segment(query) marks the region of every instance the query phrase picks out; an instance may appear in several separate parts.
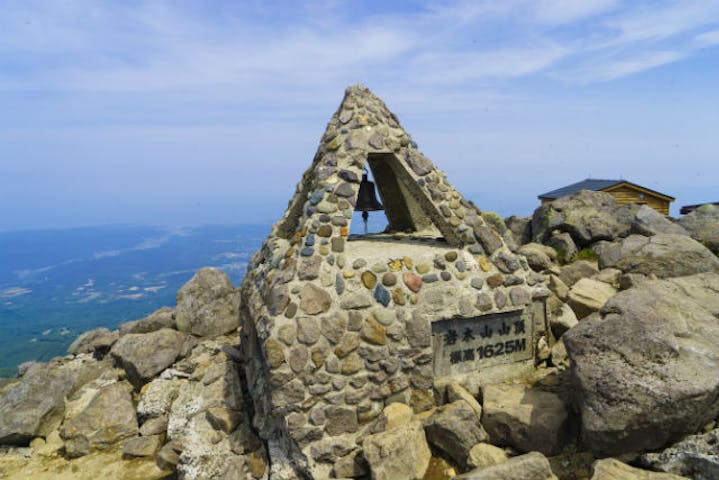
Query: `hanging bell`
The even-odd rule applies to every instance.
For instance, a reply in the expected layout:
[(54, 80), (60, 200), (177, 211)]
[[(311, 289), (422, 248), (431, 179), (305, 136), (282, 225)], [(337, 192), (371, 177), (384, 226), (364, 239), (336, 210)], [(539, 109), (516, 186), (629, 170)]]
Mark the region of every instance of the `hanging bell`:
[(375, 211), (384, 210), (384, 208), (378, 200), (376, 196), (375, 183), (368, 180), (367, 173), (363, 173), (362, 179), (360, 185), (357, 201), (354, 210), (362, 212), (362, 216), (364, 223), (365, 235), (368, 229), (368, 223), (369, 211)]

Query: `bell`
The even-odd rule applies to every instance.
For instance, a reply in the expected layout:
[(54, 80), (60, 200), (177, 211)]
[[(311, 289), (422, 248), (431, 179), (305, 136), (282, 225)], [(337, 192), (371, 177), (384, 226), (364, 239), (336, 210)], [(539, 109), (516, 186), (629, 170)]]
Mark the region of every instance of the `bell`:
[(377, 200), (374, 183), (368, 180), (367, 173), (363, 173), (362, 179), (360, 185), (357, 200), (354, 211), (361, 211), (364, 224), (365, 235), (368, 231), (368, 223), (369, 211), (385, 210), (381, 203)]

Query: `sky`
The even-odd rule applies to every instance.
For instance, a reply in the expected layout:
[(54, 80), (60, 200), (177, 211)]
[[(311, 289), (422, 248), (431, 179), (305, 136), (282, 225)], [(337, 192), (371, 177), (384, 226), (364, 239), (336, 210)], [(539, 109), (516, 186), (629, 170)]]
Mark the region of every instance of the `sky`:
[(484, 210), (529, 216), (538, 204), (537, 195), (586, 178), (622, 178), (675, 197), (672, 214), (682, 205), (719, 200), (719, 1), (513, 0), (493, 1), (166, 1), (0, 0), (0, 230), (62, 227), (116, 223), (182, 225), (274, 222), (280, 218), (348, 84), (363, 83), (384, 100), (419, 146), (461, 192)]

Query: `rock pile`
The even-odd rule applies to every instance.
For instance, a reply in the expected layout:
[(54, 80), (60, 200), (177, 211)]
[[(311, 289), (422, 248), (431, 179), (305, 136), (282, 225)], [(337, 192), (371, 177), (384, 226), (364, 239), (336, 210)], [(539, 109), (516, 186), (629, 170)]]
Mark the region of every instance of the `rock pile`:
[[(97, 329), (82, 335), (70, 346), (68, 356), (55, 359), (47, 364), (33, 364), (17, 378), (0, 388), (0, 445), (10, 446), (0, 460), (0, 477), (22, 478), (100, 478), (105, 471), (108, 478), (148, 479), (173, 477), (192, 479), (229, 478), (268, 478), (267, 455), (264, 443), (257, 438), (250, 424), (248, 397), (242, 384), (237, 329), (239, 318), (239, 291), (232, 287), (227, 276), (216, 269), (206, 268), (199, 271), (178, 293), (178, 309), (163, 308), (145, 318), (123, 324), (117, 330)], [(180, 327), (195, 334), (181, 332)]]
[[(538, 208), (532, 218), (501, 218), (466, 201), (422, 154), (382, 102), (362, 87), (352, 87), (330, 125), (315, 159), (284, 216), (252, 261), (241, 290), (232, 286), (225, 274), (210, 268), (200, 270), (177, 294), (177, 304), (115, 329), (98, 329), (79, 336), (63, 358), (20, 366), (18, 377), (0, 384), (0, 478), (289, 479), (299, 478), (536, 480), (719, 479), (719, 269), (716, 207), (703, 207), (675, 222), (639, 204), (619, 206), (607, 193), (582, 191)], [(382, 179), (382, 162), (395, 166), (396, 189), (409, 195), (402, 214), (388, 210), (390, 221), (422, 226), (413, 238), (399, 231), (353, 245), (346, 234), (364, 162), (374, 162)], [(437, 361), (446, 346), (481, 335), (503, 341), (452, 352), (451, 365), (482, 357), (481, 369), (449, 368)], [(438, 324), (459, 319), (484, 322), (485, 330), (437, 330)], [(526, 347), (528, 355), (512, 357), (518, 347)], [(527, 335), (504, 341), (511, 332)]]

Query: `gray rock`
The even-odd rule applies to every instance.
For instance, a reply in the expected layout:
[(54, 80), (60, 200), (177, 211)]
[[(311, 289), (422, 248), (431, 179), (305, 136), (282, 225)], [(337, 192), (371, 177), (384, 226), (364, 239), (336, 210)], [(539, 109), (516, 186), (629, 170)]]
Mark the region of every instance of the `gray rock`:
[(557, 480), (551, 469), (549, 462), (541, 453), (533, 452), (511, 458), (498, 464), (485, 467), (481, 467), (463, 474), (453, 477), (458, 480)]
[(120, 337), (129, 333), (149, 333), (164, 328), (174, 328), (175, 324), (174, 316), (174, 309), (167, 307), (162, 307), (149, 315), (141, 319), (123, 323), (119, 327), (119, 331)]
[(513, 215), (504, 219), (504, 223), (511, 232), (516, 244), (523, 245), (531, 241), (531, 217), (521, 217)]
[(603, 269), (609, 267), (617, 268), (627, 273), (653, 274), (660, 278), (684, 276), (705, 272), (719, 272), (719, 258), (698, 242), (687, 236), (670, 234), (658, 234), (651, 237), (632, 235), (619, 242), (603, 246), (599, 253), (599, 266)]
[(596, 262), (593, 262), (585, 260), (579, 260), (567, 265), (561, 267), (559, 277), (562, 282), (568, 287), (572, 287), (576, 282), (583, 278), (589, 278), (600, 272)]
[(112, 348), (110, 352), (115, 361), (126, 371), (128, 379), (134, 386), (138, 388), (188, 353), (193, 341), (186, 334), (167, 328), (144, 334), (128, 334), (121, 337)]
[(39, 436), (44, 437), (60, 426), (65, 410), (65, 397), (70, 395), (83, 385), (95, 379), (105, 372), (111, 369), (111, 363), (107, 361), (99, 362), (85, 358), (77, 358), (67, 363), (52, 362), (48, 364), (39, 364), (31, 368), (16, 382), (5, 386), (0, 393), (0, 445), (28, 445), (33, 438)]
[(344, 295), (341, 301), (340, 305), (342, 309), (349, 310), (353, 310), (367, 308), (373, 304), (371, 297), (365, 293), (361, 291), (356, 291)]
[(361, 455), (359, 451), (355, 451), (336, 460), (334, 464), (333, 470), (335, 478), (355, 478), (362, 477), (368, 474), (368, 467), (365, 458)]
[(182, 453), (182, 447), (180, 443), (176, 441), (171, 441), (164, 445), (160, 450), (156, 458), (156, 464), (161, 470), (174, 471), (180, 461), (180, 453)]
[(719, 429), (715, 429), (707, 433), (689, 436), (661, 452), (643, 454), (637, 462), (643, 466), (652, 470), (682, 475), (697, 480), (714, 480), (719, 478)]
[(314, 256), (303, 260), (300, 264), (298, 271), (298, 278), (301, 280), (312, 280), (318, 278), (320, 270), (322, 263), (322, 256)]
[(162, 439), (161, 435), (152, 435), (148, 436), (136, 437), (127, 441), (123, 448), (123, 458), (135, 458), (153, 456), (156, 454), (162, 445)]
[(530, 389), (520, 385), (499, 384), (484, 386), (483, 391), (484, 402), (482, 422), (494, 445), (511, 446), (522, 452), (538, 451), (547, 455), (555, 455), (560, 453), (568, 439), (568, 413), (563, 401), (553, 393)]
[(474, 445), (488, 440), (488, 436), (480, 423), (480, 418), (470, 404), (462, 400), (458, 400), (441, 407), (428, 418), (425, 424), (425, 431), (428, 441), (437, 448), (446, 454), (461, 466), (466, 466), (466, 462), (469, 452)]
[(661, 448), (686, 434), (695, 432), (719, 414), (719, 327), (716, 319), (719, 315), (719, 275), (701, 274), (692, 276), (647, 282), (616, 295), (607, 302), (600, 312), (582, 321), (562, 336), (572, 364), (571, 374), (578, 398), (582, 419), (582, 436), (585, 444), (594, 451), (609, 454), (643, 451)]
[(617, 207), (615, 198), (610, 193), (582, 190), (573, 194), (560, 198), (538, 208), (533, 214), (532, 223), (533, 241), (541, 243), (549, 237), (554, 230), (569, 233), (576, 244), (582, 248), (600, 240), (613, 240), (627, 235), (631, 229), (631, 219), (624, 216), (617, 215)]
[(234, 288), (228, 276), (219, 270), (211, 267), (205, 267), (198, 271), (177, 293), (177, 305), (175, 311), (175, 320), (178, 330), (200, 336), (217, 336), (235, 330), (239, 325), (239, 290)]
[(304, 312), (310, 315), (316, 315), (328, 311), (332, 303), (332, 299), (329, 293), (321, 288), (308, 282), (302, 289), (300, 293), (301, 300), (300, 307)]
[(556, 261), (557, 255), (556, 251), (552, 248), (538, 243), (529, 243), (520, 247), (517, 252), (518, 253), (525, 256), (530, 267), (535, 271), (539, 272), (548, 268)]
[(565, 332), (577, 325), (578, 321), (577, 316), (569, 305), (562, 304), (557, 312), (550, 315), (550, 327), (556, 338), (560, 338)]
[(713, 252), (719, 254), (719, 206), (707, 204), (680, 218), (678, 222), (694, 239), (702, 243)]
[[(187, 381), (183, 379), (171, 379), (155, 378), (146, 386), (142, 390), (137, 408), (138, 415), (144, 420), (149, 418), (166, 417), (169, 413), (172, 402), (177, 396), (180, 386)], [(163, 423), (167, 424), (167, 418)]]
[(434, 167), (430, 161), (419, 152), (413, 152), (410, 154), (408, 154), (406, 160), (408, 164), (417, 175), (423, 176), (429, 173), (434, 170)]
[[(178, 478), (235, 478), (239, 474), (240, 478), (246, 478), (241, 466), (246, 458), (243, 454), (251, 452), (255, 447), (252, 435), (246, 435), (246, 423), (239, 423), (249, 421), (242, 413), (245, 409), (244, 400), (236, 364), (209, 344), (201, 344), (186, 361), (199, 364), (194, 371), (195, 377), (181, 383), (177, 395), (171, 405), (167, 431), (168, 438), (182, 446), (182, 451), (177, 468)], [(204, 375), (197, 375), (198, 371), (204, 369)]]
[(446, 392), (448, 404), (459, 400), (463, 400), (473, 409), (478, 417), (481, 418), (482, 414), (482, 407), (473, 395), (458, 383), (450, 383), (447, 387)]
[(561, 263), (566, 263), (574, 260), (578, 252), (576, 245), (571, 236), (565, 232), (554, 232), (544, 243), (545, 245), (554, 249), (557, 254), (557, 260)]
[(322, 334), (331, 342), (337, 344), (342, 338), (342, 336), (347, 328), (347, 321), (344, 313), (338, 313), (322, 318)]
[(618, 290), (606, 283), (596, 280), (588, 278), (582, 278), (573, 285), (569, 292), (567, 302), (579, 320), (599, 310)]
[(355, 433), (358, 429), (358, 424), (357, 415), (355, 409), (351, 408), (335, 406), (329, 406), (325, 411), (326, 418), (327, 420), (325, 428), (326, 431), (329, 435), (334, 436), (344, 433)]
[(485, 467), (501, 463), (507, 460), (508, 456), (503, 449), (487, 443), (480, 443), (471, 448), (468, 455), (467, 464), (469, 468), (474, 469), (481, 467)]
[(71, 458), (85, 455), (94, 450), (106, 449), (119, 440), (132, 437), (138, 435), (138, 424), (131, 393), (132, 387), (127, 382), (115, 382), (100, 389), (86, 407), (75, 416), (65, 421), (60, 433), (61, 438), (65, 441), (65, 454)]
[(308, 345), (312, 345), (319, 340), (321, 333), (318, 321), (313, 317), (299, 317), (297, 320), (297, 339), (301, 342)]
[(640, 235), (649, 236), (660, 234), (667, 234), (688, 235), (688, 232), (681, 226), (673, 222), (652, 208), (646, 205), (627, 204), (620, 208), (631, 210), (633, 215), (632, 228), (632, 232)]
[(606, 458), (595, 462), (593, 466), (593, 474), (590, 480), (689, 480), (688, 478), (671, 474), (654, 472), (632, 467), (614, 458)]
[(492, 228), (482, 222), (478, 222), (473, 228), (476, 237), (486, 252), (492, 254), (503, 246), (503, 241), (500, 235)]
[(68, 348), (68, 354), (94, 353), (98, 358), (102, 358), (110, 349), (113, 344), (118, 340), (119, 336), (118, 331), (111, 331), (105, 328), (98, 328), (81, 334)]
[(160, 434), (164, 434), (166, 431), (168, 423), (168, 415), (163, 415), (161, 416), (152, 418), (148, 418), (140, 427), (140, 435), (145, 436), (150, 436)]
[(424, 430), (419, 422), (410, 422), (387, 431), (365, 437), (363, 444), (364, 450), (364, 456), (369, 466), (373, 480), (395, 480), (399, 479), (416, 480), (422, 479), (429, 465), (431, 453), (426, 440)]
[(412, 313), (412, 316), (406, 319), (405, 328), (408, 343), (414, 348), (422, 348), (430, 346), (431, 342), (431, 325), (424, 315), (417, 310)]

